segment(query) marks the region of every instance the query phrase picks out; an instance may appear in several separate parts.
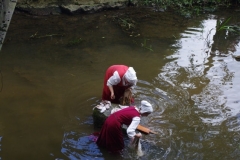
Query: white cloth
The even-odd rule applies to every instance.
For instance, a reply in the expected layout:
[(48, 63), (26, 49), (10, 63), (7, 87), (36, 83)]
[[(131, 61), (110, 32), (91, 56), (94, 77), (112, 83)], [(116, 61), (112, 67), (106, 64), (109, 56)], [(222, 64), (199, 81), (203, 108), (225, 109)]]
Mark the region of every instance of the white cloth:
[[(108, 79), (107, 84), (107, 86), (111, 86), (116, 85), (120, 83), (121, 79), (118, 72), (116, 71), (115, 71), (112, 76)], [(129, 84), (127, 83), (126, 83), (124, 78), (122, 79), (123, 83), (123, 86), (127, 86)]]
[(136, 85), (137, 81), (137, 78), (135, 70), (134, 71), (133, 67), (129, 67), (125, 74), (124, 75), (124, 76), (129, 83), (133, 85)]
[(127, 133), (129, 138), (135, 138), (133, 137), (137, 134), (136, 133), (135, 131), (140, 122), (140, 117), (134, 117), (132, 120), (131, 124), (129, 125), (127, 129)]
[[(141, 118), (140, 120), (140, 117), (133, 117), (131, 124), (128, 126), (127, 130), (127, 134), (129, 138), (135, 138), (133, 137), (137, 134), (136, 133), (135, 131), (140, 122)], [(135, 107), (136, 110), (139, 111), (139, 109)]]
[(107, 86), (111, 86), (116, 85), (119, 83), (120, 83), (121, 79), (118, 72), (116, 71), (115, 71), (112, 76), (108, 79), (107, 84)]
[(93, 108), (93, 110), (96, 108), (100, 110), (101, 113), (105, 112), (107, 108), (108, 110), (111, 106), (111, 102), (109, 101), (103, 100), (105, 101), (103, 101), (98, 105)]
[(141, 106), (139, 107), (141, 115), (143, 113), (152, 113), (153, 111), (152, 105), (148, 102), (144, 100), (141, 101)]

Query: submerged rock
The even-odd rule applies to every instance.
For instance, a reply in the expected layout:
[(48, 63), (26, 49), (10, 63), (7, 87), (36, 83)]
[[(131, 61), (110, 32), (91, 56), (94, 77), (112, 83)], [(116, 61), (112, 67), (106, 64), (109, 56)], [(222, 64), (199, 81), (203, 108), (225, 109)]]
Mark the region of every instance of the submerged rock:
[(110, 109), (107, 109), (102, 113), (101, 114), (101, 110), (96, 107), (93, 108), (93, 112), (92, 115), (95, 129), (96, 128), (101, 128), (103, 124), (106, 119), (111, 113), (111, 111), (116, 109), (120, 109), (117, 104), (113, 104), (108, 108)]
[(108, 116), (107, 114), (103, 113), (101, 113), (99, 109), (95, 108), (94, 107), (92, 115), (94, 124), (95, 129), (96, 128), (101, 128), (104, 122)]

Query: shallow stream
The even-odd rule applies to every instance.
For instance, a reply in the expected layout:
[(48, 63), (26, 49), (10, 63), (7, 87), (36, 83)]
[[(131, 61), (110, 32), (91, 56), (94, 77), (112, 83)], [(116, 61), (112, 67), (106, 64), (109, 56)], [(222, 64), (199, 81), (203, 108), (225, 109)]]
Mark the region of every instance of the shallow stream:
[[(222, 21), (230, 17), (233, 24), (238, 24), (240, 17), (240, 12), (236, 10), (222, 10), (221, 12), (206, 14), (190, 19), (171, 12), (154, 12), (149, 9), (138, 9), (130, 8), (125, 10), (105, 11), (93, 14), (69, 15), (33, 16), (17, 13), (13, 15), (4, 44), (0, 53), (1, 86), (0, 99), (0, 159), (56, 159), (60, 160), (67, 159), (162, 159), (166, 160), (179, 159), (183, 160), (224, 159), (240, 159), (240, 98), (239, 94), (240, 86), (240, 62), (235, 59), (235, 55), (240, 55), (239, 41), (240, 37), (227, 32), (216, 34), (217, 19)], [(141, 142), (144, 155), (138, 158), (135, 152), (126, 147), (122, 155), (118, 156), (113, 155), (99, 149), (88, 135), (100, 129), (93, 128), (92, 110), (100, 101), (105, 70), (112, 64), (124, 64), (135, 68), (139, 81), (135, 89), (135, 102), (137, 106), (142, 99), (148, 100), (153, 104), (154, 113), (147, 117), (142, 119), (142, 125), (147, 126), (159, 134), (144, 135)], [(125, 142), (129, 142), (126, 137)]]

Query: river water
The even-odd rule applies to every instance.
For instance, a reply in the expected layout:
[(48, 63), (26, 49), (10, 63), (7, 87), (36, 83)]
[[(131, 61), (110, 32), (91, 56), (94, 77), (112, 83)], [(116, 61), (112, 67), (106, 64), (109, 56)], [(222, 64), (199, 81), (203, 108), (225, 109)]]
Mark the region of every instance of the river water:
[[(232, 16), (231, 24), (238, 24), (240, 17), (240, 12), (234, 9), (213, 13), (209, 13), (190, 19), (171, 12), (154, 12), (150, 9), (139, 9), (129, 8), (124, 10), (106, 11), (93, 14), (69, 15), (33, 16), (15, 12), (13, 16), (0, 55), (1, 84), (0, 101), (0, 159), (56, 159), (60, 160), (75, 159), (160, 159), (168, 160), (177, 159), (185, 160), (222, 159), (240, 159), (240, 98), (239, 94), (240, 86), (240, 62), (233, 57), (240, 54), (239, 37), (229, 32), (216, 33), (217, 19), (222, 21)], [(100, 102), (105, 70), (112, 64), (124, 64), (135, 68), (139, 81), (134, 91), (136, 106), (143, 99), (150, 101), (154, 108), (154, 113), (142, 119), (141, 124), (150, 128), (159, 134), (143, 135), (141, 142), (144, 155), (138, 158), (136, 153), (127, 147), (124, 150), (122, 155), (113, 155), (97, 147), (90, 134), (101, 129), (93, 128), (92, 108)], [(129, 140), (125, 137), (126, 146)]]

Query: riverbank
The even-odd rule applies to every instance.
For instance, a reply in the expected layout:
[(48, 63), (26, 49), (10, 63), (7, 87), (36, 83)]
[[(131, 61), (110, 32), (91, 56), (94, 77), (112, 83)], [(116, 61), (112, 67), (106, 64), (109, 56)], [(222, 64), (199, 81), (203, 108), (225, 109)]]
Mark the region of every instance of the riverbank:
[[(110, 9), (119, 9), (124, 8), (130, 5), (130, 2), (127, 0), (105, 0), (97, 1), (77, 0), (70, 0), (66, 2), (58, 0), (48, 0), (50, 1), (38, 0), (37, 2), (26, 0), (20, 0), (17, 2), (16, 9), (17, 11), (21, 11), (32, 15), (37, 15), (66, 14), (73, 14), (90, 13), (94, 13)], [(131, 1), (131, 5), (134, 5), (135, 1)]]

